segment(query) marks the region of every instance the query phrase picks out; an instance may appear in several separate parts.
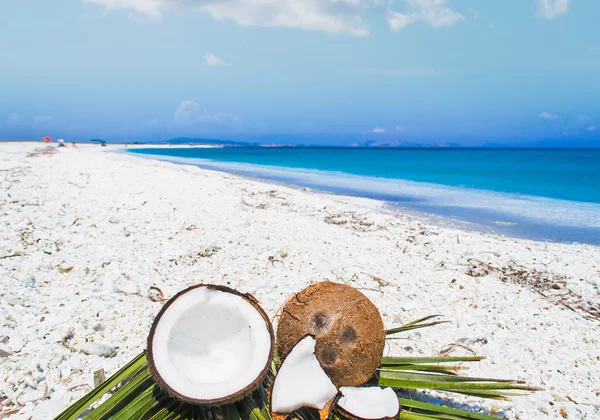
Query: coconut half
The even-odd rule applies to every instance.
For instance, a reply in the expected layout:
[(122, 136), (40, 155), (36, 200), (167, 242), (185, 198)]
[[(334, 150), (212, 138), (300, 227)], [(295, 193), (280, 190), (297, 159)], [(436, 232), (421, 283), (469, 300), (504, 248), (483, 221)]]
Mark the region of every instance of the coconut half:
[(316, 408), (320, 410), (339, 393), (337, 389), (320, 365), (315, 355), (315, 338), (311, 336), (305, 336), (291, 351), (281, 365), (274, 382), (271, 399), (271, 410), (278, 414), (287, 414), (304, 407)]
[(341, 395), (336, 404), (336, 408), (344, 418), (355, 418), (367, 420), (376, 420), (397, 418), (400, 408), (398, 397), (392, 388), (366, 387), (341, 387), (340, 390)]
[(380, 362), (385, 344), (385, 332), (383, 322), (377, 308), (368, 298), (355, 288), (346, 285), (326, 281), (309, 286), (288, 299), (282, 310), (277, 329), (277, 350), (283, 359), (306, 334), (316, 337), (316, 356), (325, 371), (337, 386), (359, 386), (368, 381), (374, 374)]
[(207, 406), (227, 404), (241, 399), (256, 388), (267, 375), (274, 352), (274, 338), (272, 326), (266, 314), (251, 295), (243, 294), (224, 286), (201, 284), (179, 292), (164, 305), (154, 321), (148, 337), (148, 361), (151, 374), (162, 389), (175, 398), (188, 403)]

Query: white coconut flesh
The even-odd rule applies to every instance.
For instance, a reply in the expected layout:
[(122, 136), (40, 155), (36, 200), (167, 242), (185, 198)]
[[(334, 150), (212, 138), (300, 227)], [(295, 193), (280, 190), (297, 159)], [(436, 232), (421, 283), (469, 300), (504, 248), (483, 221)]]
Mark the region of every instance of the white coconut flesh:
[(152, 350), (155, 369), (168, 387), (189, 399), (200, 400), (209, 400), (222, 398), (235, 394), (252, 384), (261, 374), (269, 360), (272, 343), (268, 327), (265, 320), (254, 306), (241, 296), (231, 293), (199, 286), (181, 295), (164, 312), (156, 325), (152, 341)]
[(394, 417), (398, 414), (400, 407), (398, 397), (392, 388), (366, 387), (340, 387), (341, 396), (337, 403), (338, 406), (353, 416), (363, 419), (378, 419)]
[(316, 342), (314, 337), (308, 336), (300, 341), (290, 352), (279, 369), (273, 387), (271, 404), (273, 412), (280, 414), (287, 414), (303, 407), (322, 409), (337, 393), (337, 389), (320, 365), (314, 352)]

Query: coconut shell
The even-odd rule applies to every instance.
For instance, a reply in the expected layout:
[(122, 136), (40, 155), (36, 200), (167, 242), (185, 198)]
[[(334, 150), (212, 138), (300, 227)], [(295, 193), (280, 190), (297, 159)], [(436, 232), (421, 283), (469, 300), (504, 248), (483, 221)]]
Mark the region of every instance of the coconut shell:
[[(362, 417), (358, 417), (347, 411), (338, 405), (338, 401), (339, 401), (342, 395), (338, 395), (333, 401), (331, 405), (330, 404), (329, 418), (338, 418), (342, 420), (364, 420)], [(399, 411), (393, 416), (389, 417), (384, 417), (376, 419), (368, 419), (371, 420), (394, 420), (398, 419), (400, 411), (401, 411), (401, 407), (399, 405)]]
[(272, 420), (301, 420), (306, 419), (317, 420), (327, 420), (331, 418), (332, 410), (332, 405), (337, 396), (327, 403), (323, 409), (319, 410), (313, 408), (309, 408), (305, 407), (288, 414), (280, 415), (271, 411), (271, 416)]
[[(273, 328), (270, 319), (259, 304), (257, 299), (250, 294), (243, 294), (234, 289), (225, 286), (209, 284), (198, 284), (181, 291), (166, 302), (157, 315), (150, 330), (147, 341), (147, 357), (149, 370), (151, 375), (160, 388), (173, 398), (183, 402), (195, 405), (211, 407), (229, 404), (241, 400), (256, 390), (265, 379), (269, 372), (274, 352), (274, 341), (275, 343)], [(178, 392), (169, 386), (162, 378), (156, 367), (153, 356), (152, 343), (155, 331), (160, 319), (169, 306), (175, 302), (179, 297), (193, 289), (201, 287), (205, 287), (210, 289), (233, 294), (239, 296), (247, 301), (254, 307), (264, 320), (270, 336), (271, 344), (267, 361), (261, 372), (254, 381), (245, 387), (232, 394), (219, 398), (202, 400), (190, 398)]]
[(283, 307), (278, 325), (276, 347), (283, 360), (298, 342), (307, 335), (313, 335), (316, 340), (315, 353), (322, 367), (336, 386), (359, 386), (371, 379), (380, 363), (385, 343), (385, 332), (382, 320), (378, 310), (370, 300), (358, 290), (346, 285), (327, 281), (312, 285), (292, 296)]

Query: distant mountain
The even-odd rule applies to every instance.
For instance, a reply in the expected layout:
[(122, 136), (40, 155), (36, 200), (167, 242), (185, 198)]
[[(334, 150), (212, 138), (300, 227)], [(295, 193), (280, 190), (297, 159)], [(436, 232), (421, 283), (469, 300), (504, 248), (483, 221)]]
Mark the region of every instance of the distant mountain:
[(461, 147), (458, 143), (437, 143), (429, 144), (406, 142), (399, 141), (393, 140), (371, 140), (367, 141), (354, 143), (351, 147), (357, 147), (380, 148), (454, 148)]
[[(209, 145), (239, 147), (266, 147), (289, 148), (322, 147), (339, 147), (343, 148), (348, 147), (379, 148), (457, 148), (462, 147), (457, 143), (420, 143), (406, 142), (394, 140), (370, 140), (358, 142), (350, 144), (329, 145), (325, 143), (321, 144), (317, 143), (312, 144), (292, 143), (284, 143), (277, 141), (275, 137), (262, 139), (252, 142), (202, 138), (180, 137), (162, 141), (154, 142), (157, 143), (176, 145)], [(281, 137), (290, 140), (284, 136)]]
[(215, 139), (197, 138), (181, 137), (168, 140), (164, 143), (178, 145), (188, 144), (217, 145), (240, 146), (250, 146), (257, 145), (253, 143), (225, 140)]

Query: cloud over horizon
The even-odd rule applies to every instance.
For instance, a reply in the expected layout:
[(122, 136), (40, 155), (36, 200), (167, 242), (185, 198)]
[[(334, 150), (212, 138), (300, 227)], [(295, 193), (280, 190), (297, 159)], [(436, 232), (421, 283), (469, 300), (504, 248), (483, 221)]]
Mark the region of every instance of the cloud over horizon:
[(368, 28), (362, 19), (362, 13), (371, 6), (378, 6), (382, 0), (302, 0), (302, 4), (295, 0), (142, 0), (83, 0), (84, 3), (93, 4), (103, 7), (108, 11), (128, 9), (155, 18), (161, 18), (165, 12), (186, 10), (206, 13), (216, 20), (231, 20), (243, 26), (278, 27), (346, 34), (357, 36), (366, 36), (369, 32)]
[(567, 12), (569, 4), (569, 0), (537, 0), (540, 15), (547, 20), (551, 20), (560, 15)]
[(166, 124), (168, 131), (172, 131), (176, 135), (193, 135), (217, 131), (222, 132), (234, 132), (246, 127), (245, 122), (243, 118), (231, 114), (223, 113), (212, 113), (201, 107), (200, 104), (192, 100), (184, 100), (179, 105), (174, 112), (173, 118)]
[(369, 29), (362, 17), (370, 10), (374, 10), (385, 15), (389, 28), (393, 31), (397, 31), (412, 23), (422, 21), (434, 28), (449, 27), (466, 18), (461, 14), (448, 7), (450, 0), (403, 0), (398, 6), (404, 5), (406, 9), (405, 14), (389, 9), (394, 4), (393, 0), (304, 0), (300, 3), (296, 0), (81, 0), (85, 3), (103, 7), (106, 11), (119, 10), (132, 10), (140, 14), (153, 18), (160, 19), (165, 13), (177, 11), (194, 11), (207, 14), (216, 20), (231, 20), (242, 26), (277, 27), (326, 32), (334, 34), (345, 34), (361, 37), (369, 34)]
[(204, 66), (228, 66), (229, 64), (223, 61), (212, 53), (210, 52), (206, 52), (202, 57)]
[(558, 117), (558, 115), (549, 113), (547, 112), (541, 112), (538, 116), (544, 119), (557, 119)]
[(368, 131), (375, 134), (381, 134), (386, 132), (387, 131), (383, 128), (379, 127), (376, 127)]
[(434, 28), (438, 28), (451, 26), (461, 21), (466, 20), (462, 14), (453, 10), (447, 6), (449, 2), (448, 0), (405, 0), (408, 10), (405, 14), (389, 10), (386, 16), (389, 26), (392, 31), (398, 31), (412, 23), (422, 21)]

